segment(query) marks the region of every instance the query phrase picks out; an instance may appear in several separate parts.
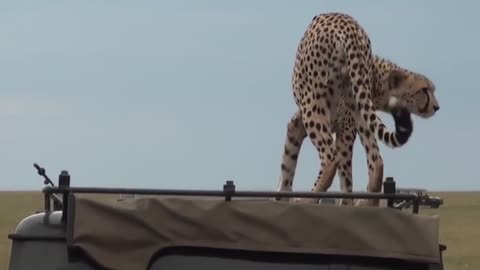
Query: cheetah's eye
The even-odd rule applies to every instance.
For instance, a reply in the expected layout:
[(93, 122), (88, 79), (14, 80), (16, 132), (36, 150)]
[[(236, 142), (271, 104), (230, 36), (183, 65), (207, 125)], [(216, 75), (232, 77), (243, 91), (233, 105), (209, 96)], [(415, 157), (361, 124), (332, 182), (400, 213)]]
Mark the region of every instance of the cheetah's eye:
[(421, 90), (424, 94), (428, 94), (428, 88), (426, 87), (422, 88)]

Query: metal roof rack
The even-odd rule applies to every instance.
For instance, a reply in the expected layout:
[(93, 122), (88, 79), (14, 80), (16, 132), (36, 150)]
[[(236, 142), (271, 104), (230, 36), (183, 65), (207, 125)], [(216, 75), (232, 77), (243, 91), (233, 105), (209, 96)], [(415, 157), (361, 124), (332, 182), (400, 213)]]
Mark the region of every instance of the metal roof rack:
[[(233, 197), (256, 198), (316, 198), (320, 199), (327, 198), (371, 199), (387, 199), (387, 207), (397, 209), (402, 209), (403, 205), (408, 201), (412, 201), (413, 206), (412, 211), (414, 214), (418, 214), (419, 208), (419, 196), (416, 194), (408, 194), (396, 193), (395, 180), (391, 177), (387, 177), (383, 184), (383, 193), (357, 192), (346, 193), (342, 192), (322, 192), (318, 193), (312, 192), (286, 192), (264, 191), (236, 191), (234, 181), (228, 180), (223, 186), (223, 190), (193, 190), (171, 189), (155, 189), (133, 188), (113, 188), (91, 187), (74, 187), (70, 186), (70, 176), (67, 170), (61, 171), (58, 180), (58, 186), (55, 186), (45, 173), (45, 169), (35, 163), (34, 166), (37, 170), (39, 175), (45, 178), (44, 184), (51, 184), (43, 188), (44, 198), (44, 211), (52, 211), (51, 201), (54, 202), (53, 210), (63, 210), (62, 219), (66, 219), (68, 206), (68, 198), (69, 194), (79, 193), (96, 194), (127, 194), (146, 195), (181, 196), (224, 197), (226, 201), (231, 201)], [(399, 204), (393, 204), (397, 200), (403, 201)], [(55, 194), (63, 194), (62, 199)]]

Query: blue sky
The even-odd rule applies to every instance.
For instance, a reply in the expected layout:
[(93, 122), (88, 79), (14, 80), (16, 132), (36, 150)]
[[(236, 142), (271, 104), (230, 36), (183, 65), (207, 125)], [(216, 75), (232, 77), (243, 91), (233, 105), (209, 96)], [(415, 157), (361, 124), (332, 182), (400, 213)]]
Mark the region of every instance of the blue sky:
[[(40, 189), (43, 183), (32, 167), (33, 162), (40, 163), (55, 182), (61, 169), (69, 169), (74, 186), (97, 186), (171, 188), (220, 188), (226, 179), (234, 179), (239, 189), (276, 189), (287, 122), (295, 110), (290, 87), (291, 72), (297, 45), (312, 17), (318, 13), (336, 11), (349, 13), (361, 23), (370, 35), (374, 52), (408, 68), (426, 74), (435, 82), (441, 109), (435, 118), (425, 120), (414, 117), (415, 131), (409, 143), (402, 148), (393, 150), (381, 145), (386, 176), (395, 176), (398, 186), (419, 187), (435, 190), (480, 190), (478, 163), (480, 129), (477, 117), (480, 94), (477, 84), (480, 47), (478, 1), (300, 1), (272, 0), (256, 1), (173, 0), (167, 1), (18, 1), (0, 3), (0, 126), (0, 165), (1, 169), (0, 189)], [(310, 141), (306, 140), (301, 153), (294, 185), (294, 190), (309, 189), (318, 174), (319, 160)], [(354, 151), (354, 189), (364, 191), (367, 184), (366, 158), (358, 139)], [(387, 124), (392, 127), (391, 116), (380, 114)], [(331, 190), (339, 190), (337, 177)]]

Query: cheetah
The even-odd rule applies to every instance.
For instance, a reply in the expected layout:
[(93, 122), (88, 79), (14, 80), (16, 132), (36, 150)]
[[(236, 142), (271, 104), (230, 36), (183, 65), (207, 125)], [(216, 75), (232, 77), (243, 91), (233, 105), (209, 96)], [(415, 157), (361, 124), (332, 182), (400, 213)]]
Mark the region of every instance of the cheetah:
[[(357, 133), (366, 154), (369, 178), (367, 186), (367, 192), (381, 192), (383, 176), (383, 162), (377, 142), (377, 138), (388, 147), (397, 148), (407, 144), (413, 130), (412, 113), (422, 118), (430, 118), (440, 109), (439, 104), (435, 95), (435, 86), (432, 81), (423, 75), (403, 68), (390, 61), (372, 53), (370, 40), (366, 32), (354, 18), (347, 14), (332, 12), (318, 15), (314, 17), (300, 41), (295, 58), (292, 79), (293, 97), (298, 109), (293, 115), (288, 123), (281, 165), (281, 175), (278, 186), (278, 191), (292, 191), (293, 180), (302, 143), (307, 135), (318, 152), (320, 159), (320, 170), (311, 192), (326, 192), (331, 185), (334, 177), (338, 172), (342, 192), (352, 192), (352, 152)], [(377, 110), (392, 114), (396, 130), (391, 132), (376, 114)], [(368, 200), (367, 205), (378, 206), (378, 200)], [(318, 202), (318, 199), (299, 199), (300, 202)], [(353, 205), (353, 200), (342, 200), (342, 205)]]

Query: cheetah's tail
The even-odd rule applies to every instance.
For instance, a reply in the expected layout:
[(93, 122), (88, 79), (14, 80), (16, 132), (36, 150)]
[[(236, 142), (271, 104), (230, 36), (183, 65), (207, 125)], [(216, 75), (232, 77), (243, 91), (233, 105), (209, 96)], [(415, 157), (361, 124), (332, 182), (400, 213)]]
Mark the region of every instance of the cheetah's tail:
[(390, 110), (394, 120), (395, 126), (395, 131), (393, 132), (388, 130), (388, 129), (377, 116), (377, 120), (379, 124), (376, 132), (377, 138), (381, 141), (386, 145), (391, 148), (395, 148), (400, 147), (406, 144), (411, 136), (413, 129), (413, 123), (411, 117), (411, 113), (404, 107), (396, 106), (395, 102), (389, 104), (391, 108)]

